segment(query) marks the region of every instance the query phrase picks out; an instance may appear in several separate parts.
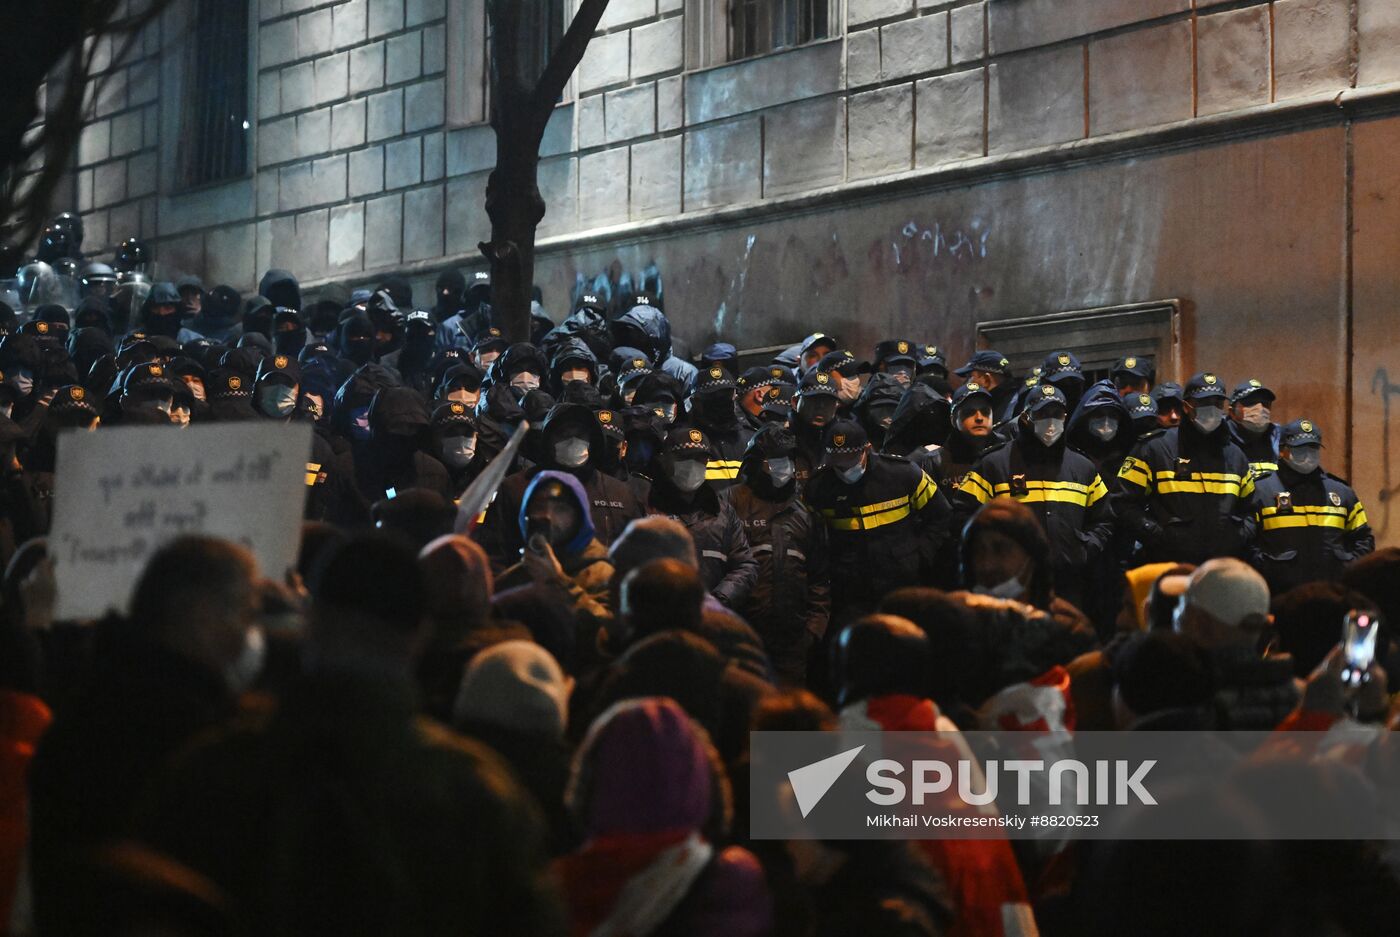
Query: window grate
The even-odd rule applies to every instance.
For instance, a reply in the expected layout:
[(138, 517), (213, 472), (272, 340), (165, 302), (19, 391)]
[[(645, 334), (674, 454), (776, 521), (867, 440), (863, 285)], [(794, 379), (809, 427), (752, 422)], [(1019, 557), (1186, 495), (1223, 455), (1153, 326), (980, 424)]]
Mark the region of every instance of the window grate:
[(729, 8), (728, 60), (734, 61), (827, 38), (832, 35), (832, 24), (835, 18), (833, 0), (731, 0)]
[(249, 59), (249, 0), (196, 0), (196, 16), (187, 35), (184, 61), (185, 89), (179, 152), (180, 177), (184, 187), (196, 187), (245, 176), (248, 168), (248, 137), (250, 125), (248, 85)]

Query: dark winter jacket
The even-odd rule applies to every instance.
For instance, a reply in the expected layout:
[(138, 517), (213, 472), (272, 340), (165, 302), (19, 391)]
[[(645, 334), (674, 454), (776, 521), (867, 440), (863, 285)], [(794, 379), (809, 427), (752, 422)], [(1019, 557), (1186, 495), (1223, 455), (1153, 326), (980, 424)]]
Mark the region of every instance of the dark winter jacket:
[(750, 484), (742, 483), (729, 488), (724, 495), (743, 522), (759, 571), (753, 590), (740, 612), (761, 637), (777, 674), (797, 684), (804, 682), (808, 649), (825, 634), (830, 609), (825, 530), (817, 516), (796, 495), (795, 482), (787, 486), (786, 497), (764, 498)]
[(759, 568), (754, 558), (741, 521), (733, 506), (719, 497), (709, 486), (702, 486), (688, 499), (662, 476), (653, 483), (648, 507), (649, 513), (667, 515), (681, 522), (692, 535), (702, 581), (713, 596), (730, 609), (742, 609), (757, 580)]
[(637, 305), (614, 322), (614, 335), (620, 338), (625, 335), (629, 336), (628, 341), (619, 341), (619, 344), (639, 344), (630, 338), (638, 333), (646, 339), (646, 348), (650, 351), (653, 363), (659, 368), (679, 380), (688, 393), (693, 388), (698, 372), (695, 366), (674, 356), (672, 352), (672, 341), (669, 321), (661, 310), (645, 305)]
[(1271, 423), (1265, 432), (1258, 434), (1247, 432), (1231, 418), (1228, 422), (1232, 440), (1245, 454), (1257, 479), (1277, 470), (1279, 466), (1279, 453), (1281, 429), (1277, 423)]
[(1115, 512), (1126, 530), (1141, 543), (1140, 562), (1173, 562), (1198, 564), (1216, 556), (1242, 556), (1253, 537), (1255, 525), (1251, 512), (1254, 480), (1245, 454), (1230, 440), (1229, 429), (1224, 424), (1207, 436), (1188, 422), (1137, 443), (1119, 471), (1119, 490), (1114, 499)]
[(1301, 583), (1322, 579), (1339, 580), (1343, 568), (1352, 561), (1374, 551), (1375, 543), (1365, 510), (1353, 489), (1345, 482), (1319, 469), (1304, 476), (1283, 462), (1276, 472), (1256, 481), (1252, 507), (1259, 533), (1251, 551), (1251, 561), (1268, 582), (1271, 594), (1278, 595)]
[[(1113, 483), (1124, 458), (1135, 442), (1130, 414), (1113, 382), (1105, 380), (1096, 383), (1087, 390), (1066, 425), (1066, 438), (1070, 447), (1088, 457), (1108, 485)], [(1119, 429), (1114, 438), (1106, 442), (1095, 437), (1088, 429), (1090, 417), (1103, 415), (1106, 411), (1118, 417)]]

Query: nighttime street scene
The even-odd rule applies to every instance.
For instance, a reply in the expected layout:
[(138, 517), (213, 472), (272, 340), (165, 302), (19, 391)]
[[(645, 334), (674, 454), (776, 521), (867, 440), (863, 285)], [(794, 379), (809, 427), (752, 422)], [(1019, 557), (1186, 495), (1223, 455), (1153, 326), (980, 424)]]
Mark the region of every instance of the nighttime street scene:
[(5, 0), (0, 13), (0, 495), (0, 937), (1392, 937), (1400, 933), (1400, 513), (1400, 163), (1400, 0)]

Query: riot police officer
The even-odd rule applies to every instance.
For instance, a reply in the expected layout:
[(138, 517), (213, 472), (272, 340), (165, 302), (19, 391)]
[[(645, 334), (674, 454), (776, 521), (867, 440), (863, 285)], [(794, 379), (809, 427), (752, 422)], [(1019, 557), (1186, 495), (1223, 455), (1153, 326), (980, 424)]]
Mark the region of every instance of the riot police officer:
[(720, 364), (714, 363), (699, 372), (689, 401), (691, 422), (706, 432), (716, 455), (707, 465), (706, 482), (717, 491), (722, 491), (737, 481), (744, 454), (753, 431), (741, 422), (736, 404), (735, 385), (730, 373)]
[(1315, 579), (1337, 579), (1346, 564), (1373, 551), (1375, 546), (1365, 509), (1352, 488), (1343, 480), (1321, 468), (1322, 432), (1311, 419), (1298, 419), (1281, 429), (1279, 469), (1256, 482), (1253, 505), (1258, 528), (1257, 540), (1251, 553), (1253, 564), (1267, 580), (1272, 594), (1279, 594), (1297, 585)]
[(1180, 426), (1148, 438), (1136, 445), (1121, 467), (1115, 509), (1125, 528), (1140, 543), (1139, 560), (1147, 562), (1201, 563), (1213, 557), (1242, 555), (1252, 539), (1255, 525), (1252, 514), (1253, 476), (1244, 452), (1232, 441), (1225, 420), (1225, 390), (1223, 381), (1212, 371), (1194, 375), (1185, 387), (1185, 419)]
[(1280, 427), (1271, 421), (1271, 408), (1276, 398), (1275, 394), (1258, 379), (1252, 378), (1238, 383), (1230, 398), (1230, 423), (1232, 439), (1245, 453), (1256, 476), (1261, 477), (1276, 470), (1278, 465)]

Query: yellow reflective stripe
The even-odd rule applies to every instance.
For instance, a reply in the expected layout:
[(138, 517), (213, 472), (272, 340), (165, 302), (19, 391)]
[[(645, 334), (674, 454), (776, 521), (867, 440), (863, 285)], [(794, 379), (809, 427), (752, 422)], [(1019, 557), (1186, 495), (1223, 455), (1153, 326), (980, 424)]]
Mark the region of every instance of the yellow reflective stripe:
[[(903, 519), (911, 513), (909, 498), (887, 503), (895, 506), (882, 511), (870, 513), (863, 513), (853, 516), (836, 517), (834, 511), (824, 509), (822, 512), (826, 525), (833, 530), (850, 531), (867, 530), (887, 525)], [(859, 508), (860, 511), (865, 512), (866, 508)]]
[(1108, 495), (1106, 487), (1100, 476), (1096, 474), (1089, 490), (1088, 506), (1092, 507)]
[(1125, 460), (1118, 473), (1119, 478), (1128, 483), (1143, 489), (1149, 488), (1153, 477), (1153, 473), (1150, 467), (1141, 460), (1130, 456)]
[(1250, 472), (1244, 479), (1239, 490), (1239, 498), (1246, 500), (1252, 498), (1255, 490), (1255, 481), (1258, 476), (1254, 472)]
[(307, 462), (305, 472), (305, 484), (312, 487), (318, 483), (322, 466), (318, 463)]
[(977, 472), (969, 472), (958, 486), (959, 490), (965, 492), (979, 502), (984, 504), (993, 497), (993, 492), (989, 484)]
[(706, 480), (732, 480), (737, 478), (742, 464), (741, 461), (719, 460), (709, 460), (706, 466)]
[(1262, 522), (1262, 529), (1266, 531), (1283, 528), (1308, 527), (1325, 527), (1341, 529), (1346, 528), (1346, 520), (1342, 517), (1333, 515), (1311, 514), (1298, 514), (1288, 515), (1280, 514), (1264, 518)]
[(919, 484), (913, 496), (909, 499), (912, 510), (920, 510), (936, 495), (938, 490), (935, 482), (929, 477), (927, 473), (923, 473)]
[[(1324, 505), (1293, 505), (1291, 509), (1293, 513), (1333, 515), (1344, 517), (1347, 515), (1347, 509), (1343, 507)], [(1262, 509), (1261, 514), (1265, 516), (1269, 516), (1282, 513), (1277, 506), (1269, 506)]]
[(1368, 520), (1367, 515), (1362, 504), (1358, 501), (1354, 506), (1346, 522), (1346, 529), (1350, 531), (1354, 531), (1368, 524)]
[(1196, 494), (1210, 494), (1231, 495), (1242, 498), (1244, 494), (1241, 484), (1237, 481), (1227, 482), (1198, 480), (1186, 481), (1160, 481), (1156, 490), (1163, 494), (1183, 493)]
[(1263, 475), (1276, 472), (1278, 468), (1277, 464), (1273, 462), (1264, 462), (1251, 462), (1250, 467), (1258, 475)]
[[(1188, 472), (1182, 474), (1181, 479), (1216, 481), (1239, 482), (1250, 477), (1248, 473), (1243, 476), (1233, 473)], [(1178, 477), (1175, 471), (1168, 470), (1156, 473), (1156, 478), (1172, 480)]]
[(1012, 494), (1010, 485), (1006, 483), (998, 483), (995, 488), (997, 496), (1010, 496), (1021, 502), (1041, 503), (1046, 502), (1055, 502), (1075, 504), (1082, 507), (1087, 506), (1088, 500), (1087, 488), (1079, 484), (1070, 488), (1061, 488), (1056, 485), (1027, 481), (1027, 491), (1023, 494)]

